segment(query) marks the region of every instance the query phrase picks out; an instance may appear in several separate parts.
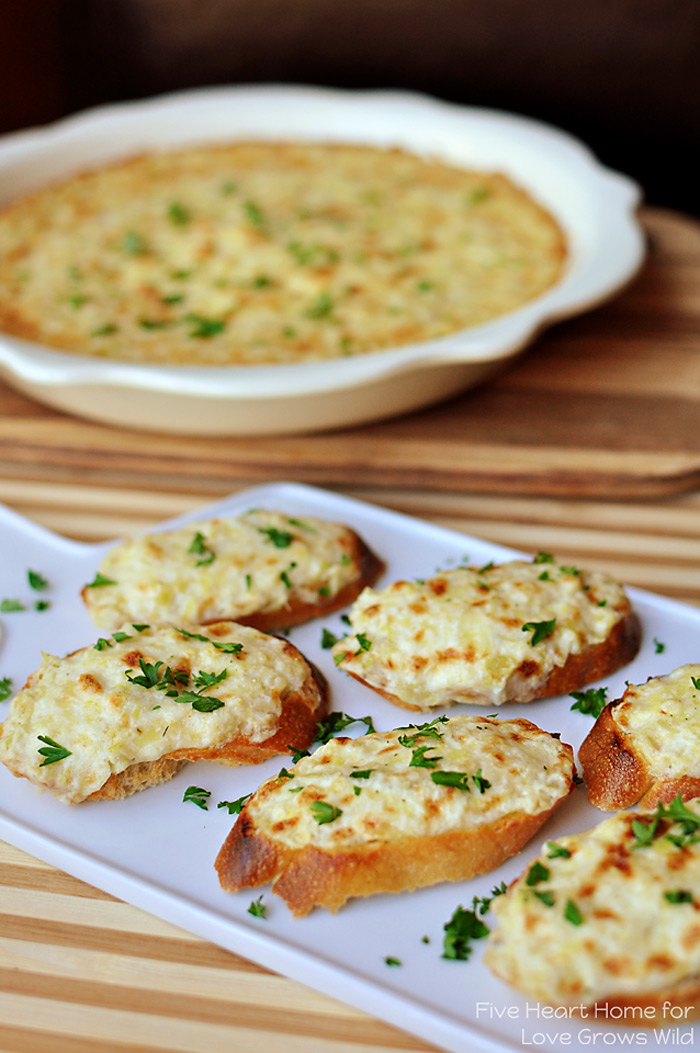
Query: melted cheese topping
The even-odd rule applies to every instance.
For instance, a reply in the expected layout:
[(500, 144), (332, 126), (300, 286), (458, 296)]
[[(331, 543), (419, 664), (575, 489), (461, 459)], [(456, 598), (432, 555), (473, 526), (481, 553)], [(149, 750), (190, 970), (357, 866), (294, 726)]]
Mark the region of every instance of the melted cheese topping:
[(618, 703), (612, 707), (612, 717), (622, 732), (624, 737), (655, 778), (691, 776), (700, 776), (700, 688), (693, 685), (693, 678), (700, 684), (700, 664), (687, 664), (667, 675), (649, 679), (644, 685), (629, 685)]
[[(529, 722), (520, 720), (501, 722), (486, 717), (460, 716), (434, 724), (435, 734), (423, 734), (414, 726), (382, 733), (372, 733), (356, 739), (336, 738), (290, 768), (292, 778), (276, 777), (263, 784), (245, 808), (259, 833), (296, 850), (310, 844), (327, 850), (467, 830), (515, 813), (536, 814), (551, 808), (568, 794), (572, 783), (573, 767), (571, 749)], [(468, 790), (435, 783), (430, 775), (442, 772), (463, 773)], [(312, 809), (317, 802), (341, 812), (332, 821), (319, 822)], [(430, 766), (415, 766), (416, 760), (429, 762)], [(408, 736), (408, 745), (400, 743), (401, 736)]]
[[(423, 710), (459, 701), (495, 705), (509, 701), (513, 674), (542, 680), (555, 666), (562, 666), (568, 657), (605, 640), (621, 617), (629, 611), (629, 602), (621, 586), (602, 573), (517, 561), (479, 569), (461, 568), (442, 573), (427, 581), (399, 581), (384, 590), (363, 589), (350, 614), (353, 634), (334, 645), (334, 657), (341, 668)], [(533, 645), (534, 629), (522, 630), (525, 625), (554, 620), (553, 630)]]
[(120, 360), (213, 365), (275, 363), (335, 358), (437, 338), (509, 312), (542, 293), (560, 277), (566, 252), (563, 234), (554, 219), (505, 176), (464, 170), (399, 151), (357, 146), (257, 142), (157, 153), (79, 176), (15, 204), (0, 216), (0, 239), (5, 249), (0, 266), (0, 326), (6, 331), (85, 354)]
[(293, 518), (274, 511), (255, 510), (237, 518), (214, 519), (125, 541), (111, 550), (100, 564), (100, 573), (115, 584), (88, 587), (83, 594), (92, 618), (99, 625), (112, 629), (126, 620), (153, 622), (201, 622), (219, 618), (240, 618), (253, 613), (282, 610), (293, 602), (312, 605), (327, 601), (358, 576), (353, 535), (346, 527), (313, 517)]
[[(240, 736), (257, 743), (274, 735), (285, 696), (301, 689), (309, 674), (308, 664), (288, 642), (230, 622), (206, 626), (185, 626), (186, 631), (205, 636), (206, 640), (186, 636), (173, 627), (146, 628), (139, 632), (127, 624), (116, 635), (127, 634), (127, 638), (84, 648), (62, 658), (44, 654), (41, 665), (13, 699), (8, 717), (0, 728), (0, 760), (12, 771), (49, 790), (66, 803), (77, 803), (102, 787), (112, 773), (118, 773), (136, 763), (156, 760), (178, 749), (220, 746)], [(169, 666), (173, 674), (186, 673), (185, 682), (176, 681), (178, 692), (186, 689), (226, 703), (211, 712), (198, 712), (190, 702), (180, 702), (155, 686), (145, 687), (126, 678), (144, 675), (138, 659), (154, 666), (159, 662), (158, 679), (162, 680)], [(70, 756), (43, 766), (39, 736), (46, 736), (70, 752)], [(220, 681), (199, 688), (196, 679), (201, 673), (221, 676)], [(223, 645), (241, 643), (240, 653), (228, 653), (207, 640)]]
[[(611, 996), (638, 995), (675, 985), (700, 973), (700, 844), (694, 842), (681, 849), (666, 838), (665, 833), (679, 834), (682, 827), (664, 820), (650, 847), (636, 848), (632, 824), (636, 817), (648, 821), (648, 814), (619, 813), (583, 834), (560, 838), (556, 843), (571, 852), (569, 858), (552, 857), (546, 847), (536, 862), (546, 869), (547, 877), (528, 885), (530, 866), (504, 896), (494, 899), (491, 908), (498, 920), (498, 929), (490, 934), (485, 960), (497, 975), (533, 998), (560, 1005), (590, 1005)], [(581, 924), (574, 924), (564, 913), (569, 900), (579, 912)], [(690, 893), (692, 902), (669, 902), (664, 893)], [(685, 804), (700, 815), (700, 798)], [(552, 898), (551, 907), (539, 897)]]

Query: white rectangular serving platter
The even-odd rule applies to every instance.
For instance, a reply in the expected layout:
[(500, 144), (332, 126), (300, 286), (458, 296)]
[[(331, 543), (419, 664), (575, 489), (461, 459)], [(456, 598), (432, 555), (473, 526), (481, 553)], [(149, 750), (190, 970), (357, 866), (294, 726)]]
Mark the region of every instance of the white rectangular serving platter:
[[(470, 909), (474, 895), (487, 895), (494, 886), (518, 875), (545, 839), (594, 826), (604, 815), (589, 805), (581, 786), (525, 850), (495, 871), (473, 880), (414, 892), (352, 901), (336, 916), (320, 909), (297, 921), (268, 887), (232, 895), (221, 891), (212, 863), (234, 819), (216, 802), (237, 799), (281, 768), (284, 757), (256, 766), (229, 769), (205, 762), (185, 769), (172, 781), (125, 800), (66, 806), (0, 767), (0, 838), (101, 889), (227, 949), (357, 1007), (453, 1053), (504, 1053), (529, 1047), (547, 1051), (620, 1045), (657, 1047), (665, 1042), (657, 1033), (615, 1028), (599, 1021), (545, 1018), (543, 1009), (496, 980), (481, 963), (484, 941), (476, 942), (469, 961), (443, 960), (443, 928), (459, 904)], [(0, 677), (10, 677), (16, 690), (39, 664), (41, 651), (61, 655), (94, 641), (101, 633), (92, 626), (78, 594), (112, 543), (83, 544), (52, 534), (0, 505), (0, 545), (6, 558), (0, 583), (0, 598), (20, 599), (28, 609), (3, 615), (0, 627)], [(516, 556), (512, 550), (332, 493), (292, 483), (276, 483), (253, 488), (164, 524), (163, 528), (216, 515), (238, 514), (251, 507), (271, 507), (296, 516), (317, 515), (352, 525), (388, 564), (383, 582), (427, 576), (465, 561), (479, 565)], [(609, 700), (620, 696), (626, 681), (640, 682), (698, 658), (700, 611), (639, 590), (629, 590), (644, 627), (639, 657), (606, 681)], [(290, 639), (329, 677), (332, 708), (360, 718), (369, 713), (378, 731), (419, 721), (420, 716), (395, 707), (339, 671), (320, 642), (324, 627), (342, 636), (341, 612), (290, 631)], [(591, 717), (570, 710), (571, 698), (561, 697), (526, 705), (501, 707), (502, 717), (525, 716), (577, 748), (591, 726)], [(181, 799), (191, 783), (212, 791), (207, 812)], [(665, 1044), (693, 1046), (692, 1027), (674, 1027)], [(51, 583), (44, 593), (31, 592), (26, 576), (31, 568)], [(247, 907), (262, 893), (267, 917), (253, 917)], [(46, 611), (32, 609), (38, 597), (51, 601)], [(481, 713), (477, 707), (457, 706), (454, 711)], [(0, 721), (7, 714), (8, 702), (0, 704)], [(399, 959), (400, 965), (386, 965), (385, 958)]]

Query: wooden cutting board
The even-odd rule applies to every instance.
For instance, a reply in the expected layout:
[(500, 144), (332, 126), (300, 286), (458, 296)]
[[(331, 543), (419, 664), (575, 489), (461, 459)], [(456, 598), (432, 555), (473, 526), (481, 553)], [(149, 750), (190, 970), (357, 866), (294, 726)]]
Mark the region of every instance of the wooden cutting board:
[(180, 438), (102, 426), (62, 415), (7, 389), (0, 391), (0, 475), (41, 480), (83, 480), (150, 490), (182, 488), (195, 493), (225, 492), (231, 482), (291, 478), (323, 485), (413, 487), (433, 490), (605, 497), (650, 497), (676, 494), (696, 488), (700, 480), (700, 226), (690, 217), (650, 208), (641, 212), (649, 243), (649, 258), (641, 273), (624, 293), (603, 307), (550, 329), (506, 371), (482, 386), (435, 407), (386, 422), (321, 435), (265, 438)]

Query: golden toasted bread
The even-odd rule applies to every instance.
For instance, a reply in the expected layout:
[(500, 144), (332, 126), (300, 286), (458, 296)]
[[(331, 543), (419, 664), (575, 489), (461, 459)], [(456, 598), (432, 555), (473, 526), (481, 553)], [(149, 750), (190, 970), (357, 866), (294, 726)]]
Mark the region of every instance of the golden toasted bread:
[(63, 658), (47, 655), (12, 701), (9, 714), (0, 728), (0, 760), (15, 774), (45, 788), (66, 803), (123, 797), (173, 777), (187, 761), (211, 760), (221, 764), (254, 764), (276, 754), (309, 747), (326, 703), (325, 682), (290, 642), (229, 621), (204, 626), (124, 626), (121, 630)]
[(350, 611), (351, 634), (334, 644), (333, 653), (338, 666), (395, 704), (411, 710), (425, 710), (458, 702), (492, 706), (510, 702), (526, 702), (575, 690), (614, 671), (634, 658), (640, 643), (640, 623), (622, 586), (606, 574), (555, 565), (552, 557), (541, 554), (532, 563), (520, 560), (479, 568), (460, 567), (426, 580), (396, 582), (383, 590), (364, 589)]
[(209, 520), (128, 540), (117, 545), (104, 557), (95, 580), (84, 587), (81, 593), (94, 622), (104, 628), (116, 628), (125, 621), (145, 622), (204, 623), (230, 618), (265, 631), (281, 630), (350, 604), (365, 585), (375, 582), (384, 566), (354, 531), (345, 526), (312, 516), (296, 517), (256, 508), (241, 516)]
[(653, 807), (658, 801), (669, 802), (679, 795), (684, 799), (700, 796), (700, 664), (687, 664), (664, 676), (650, 678), (642, 685), (628, 685), (621, 698), (606, 705), (579, 749), (579, 756), (591, 803), (605, 810), (625, 808), (638, 803), (644, 808)]
[(428, 724), (369, 734), (357, 739), (335, 738), (276, 777), (267, 780), (243, 807), (237, 821), (217, 856), (216, 866), (223, 889), (233, 891), (270, 882), (297, 917), (319, 905), (335, 912), (351, 897), (414, 889), (445, 881), (458, 881), (492, 869), (519, 850), (573, 789), (572, 749), (526, 720), (499, 721), (483, 716), (439, 717)]
[(678, 1024), (697, 1017), (700, 1006), (700, 948), (698, 916), (700, 901), (700, 798), (685, 804), (677, 797), (668, 807), (660, 803), (655, 812), (618, 813), (592, 829), (546, 843), (540, 855), (529, 864), (504, 895), (493, 900), (492, 909), (499, 926), (491, 932), (484, 961), (498, 977), (520, 990), (526, 997), (564, 1008), (592, 1022), (649, 1026)]

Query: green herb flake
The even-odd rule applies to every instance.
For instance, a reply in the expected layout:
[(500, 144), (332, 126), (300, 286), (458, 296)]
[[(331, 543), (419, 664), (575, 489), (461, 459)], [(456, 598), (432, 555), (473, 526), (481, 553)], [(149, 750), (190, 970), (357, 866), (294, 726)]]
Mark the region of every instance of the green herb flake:
[(208, 801), (211, 796), (211, 792), (203, 788), (191, 785), (187, 788), (183, 796), (183, 802), (190, 802), (194, 804), (202, 810), (208, 810)]
[(39, 600), (35, 602), (34, 607), (36, 611), (43, 611), (51, 607), (50, 601), (46, 600)]
[(12, 679), (9, 677), (2, 677), (0, 680), (0, 702), (5, 701), (12, 693)]
[(208, 318), (198, 314), (188, 314), (185, 320), (192, 325), (188, 334), (189, 338), (206, 339), (211, 338), (224, 332), (226, 328), (226, 321), (222, 319)]
[(174, 294), (164, 295), (161, 299), (161, 303), (166, 306), (170, 306), (180, 304), (184, 301), (185, 298), (183, 293), (178, 293)]
[(409, 766), (415, 767), (432, 768), (436, 768), (438, 761), (442, 759), (442, 756), (431, 757), (427, 757), (425, 753), (436, 748), (430, 744), (418, 747), (413, 750)]
[(328, 291), (325, 291), (320, 294), (315, 302), (308, 308), (304, 312), (305, 317), (316, 320), (326, 318), (332, 313), (334, 306), (334, 302)]
[(339, 818), (342, 813), (341, 809), (325, 801), (317, 800), (312, 802), (310, 809), (314, 819), (320, 825), (332, 822)]
[(414, 731), (413, 735), (405, 735), (399, 736), (398, 741), (400, 745), (411, 748), (421, 738), (430, 738), (443, 739), (443, 733), (439, 730), (438, 725), (447, 722), (448, 718), (443, 715), (421, 725), (411, 725), (397, 729), (398, 730)]
[(142, 632), (150, 628), (150, 625), (145, 623), (132, 623), (132, 626), (136, 632)]
[(30, 569), (28, 572), (28, 581), (31, 588), (40, 591), (47, 589), (49, 586), (49, 581), (39, 573)]
[(469, 776), (467, 773), (452, 771), (435, 771), (431, 773), (431, 779), (435, 784), (455, 788), (467, 792), (471, 792), (469, 785)]
[(95, 576), (92, 582), (88, 583), (85, 587), (90, 588), (102, 587), (112, 585), (117, 585), (116, 581), (107, 577), (98, 571)]
[(397, 967), (402, 965), (401, 960), (394, 957), (388, 956), (384, 958), (384, 963), (388, 966), (393, 967)]
[(247, 200), (243, 203), (243, 207), (246, 217), (251, 224), (261, 230), (266, 227), (266, 220), (263, 212), (257, 204), (251, 200)]
[(578, 907), (573, 900), (568, 899), (565, 905), (563, 914), (565, 919), (575, 926), (579, 926), (583, 923), (584, 919)]
[(103, 651), (113, 646), (111, 641), (108, 639), (100, 637), (96, 642), (93, 648), (98, 651)]
[(268, 542), (281, 549), (289, 547), (294, 540), (294, 535), (288, 531), (280, 530), (274, 527), (257, 528), (259, 533), (265, 535)]
[(180, 226), (185, 226), (189, 224), (192, 218), (191, 210), (180, 202), (174, 201), (169, 206), (167, 212), (168, 219), (175, 225)]
[(694, 899), (692, 894), (689, 890), (681, 889), (677, 889), (675, 890), (669, 890), (664, 892), (664, 897), (670, 904), (676, 904), (693, 903)]
[(217, 809), (226, 808), (229, 814), (240, 814), (243, 808), (253, 795), (253, 793), (251, 792), (233, 801), (222, 801), (217, 804)]
[(180, 627), (175, 630), (187, 638), (196, 639), (209, 644), (222, 652), (237, 655), (243, 651), (243, 644), (236, 642), (226, 642), (216, 641), (209, 638), (202, 634), (194, 633)]
[(570, 707), (571, 711), (577, 710), (584, 714), (590, 714), (595, 720), (599, 717), (607, 703), (607, 687), (601, 687), (599, 688), (591, 688), (581, 692), (571, 692), (569, 696), (576, 700), (574, 704)]
[(700, 690), (700, 677), (696, 678), (691, 676), (691, 681), (693, 685), (693, 686), (696, 690)]
[(491, 783), (483, 776), (480, 769), (478, 769), (476, 775), (472, 776), (472, 781), (481, 794), (491, 787)]
[(337, 643), (339, 638), (332, 632), (326, 628), (323, 628), (321, 638), (321, 645), (322, 649), (329, 649), (333, 647), (335, 643)]
[(529, 869), (526, 879), (526, 884), (531, 887), (544, 881), (548, 880), (550, 876), (550, 870), (538, 861), (536, 861)]
[(367, 734), (375, 732), (371, 716), (353, 717), (339, 711), (333, 711), (317, 723), (314, 742), (325, 744), (338, 732), (355, 723), (361, 723), (365, 725)]
[(72, 752), (56, 742), (48, 736), (42, 735), (38, 735), (38, 739), (47, 745), (38, 749), (38, 753), (44, 757), (40, 766), (46, 766), (62, 760), (72, 755)]
[(267, 909), (263, 902), (263, 896), (261, 896), (251, 902), (248, 908), (248, 913), (255, 917), (265, 919), (267, 915)]
[(558, 858), (570, 858), (571, 854), (571, 851), (558, 843), (552, 841), (548, 841), (545, 846), (547, 850), (549, 859)]
[(664, 652), (666, 648), (666, 645), (655, 637), (654, 636), (653, 641), (655, 648), (655, 653), (660, 654)]
[(554, 563), (554, 557), (551, 553), (543, 551), (539, 551), (535, 556), (533, 560), (533, 564)]
[(122, 240), (120, 248), (127, 255), (134, 256), (138, 256), (146, 254), (148, 250), (147, 242), (143, 236), (133, 230), (127, 232)]
[(356, 638), (359, 645), (360, 651), (369, 651), (372, 645), (370, 641), (365, 634), (361, 633), (357, 633)]
[(553, 632), (556, 622), (556, 617), (549, 620), (534, 622), (527, 622), (522, 627), (522, 632), (532, 631), (533, 634), (530, 640), (531, 646), (535, 646)]
[(550, 907), (554, 906), (555, 900), (554, 894), (549, 891), (538, 891), (534, 890), (533, 895), (541, 901), (545, 906)]
[(488, 927), (478, 918), (475, 910), (468, 910), (458, 905), (449, 922), (444, 925), (443, 953), (441, 958), (449, 960), (468, 960), (472, 951), (471, 940), (485, 938), (489, 932)]
[(91, 331), (90, 336), (95, 337), (113, 335), (119, 331), (118, 326), (112, 323), (106, 323), (97, 327)]
[(197, 531), (192, 542), (187, 550), (189, 554), (197, 555), (201, 557), (195, 564), (196, 567), (208, 565), (212, 563), (216, 557), (215, 553), (208, 544), (207, 540), (201, 532)]
[(6, 598), (0, 601), (0, 612), (7, 613), (17, 612), (26, 610), (25, 605), (17, 599)]
[(350, 773), (351, 778), (367, 780), (372, 773), (373, 769), (366, 769), (364, 770), (355, 770)]

